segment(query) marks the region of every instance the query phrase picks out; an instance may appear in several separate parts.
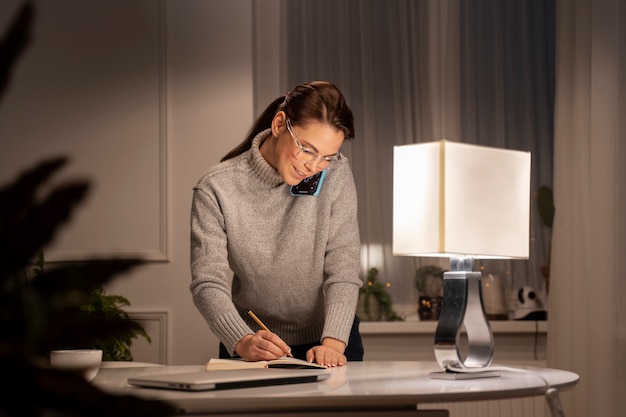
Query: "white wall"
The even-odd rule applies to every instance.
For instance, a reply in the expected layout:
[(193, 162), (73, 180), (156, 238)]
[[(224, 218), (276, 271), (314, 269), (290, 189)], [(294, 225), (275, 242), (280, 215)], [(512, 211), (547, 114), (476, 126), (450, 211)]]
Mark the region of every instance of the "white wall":
[[(81, 259), (96, 256), (145, 256), (151, 263), (119, 278), (106, 288), (109, 293), (125, 295), (131, 302), (133, 311), (144, 322), (155, 340), (150, 348), (140, 341), (134, 358), (138, 360), (158, 360), (173, 364), (198, 364), (217, 354), (217, 341), (193, 304), (189, 290), (189, 213), (193, 186), (203, 172), (243, 139), (253, 120), (252, 51), (252, 1), (208, 0), (93, 0), (84, 5), (82, 0), (58, 0), (54, 2), (36, 1), (35, 37), (16, 68), (10, 89), (0, 103), (0, 183), (4, 183), (43, 157), (62, 154), (71, 156), (71, 162), (62, 176), (87, 176), (94, 185), (90, 197), (45, 253), (49, 260)], [(0, 26), (4, 32), (21, 2), (14, 0), (0, 2)]]

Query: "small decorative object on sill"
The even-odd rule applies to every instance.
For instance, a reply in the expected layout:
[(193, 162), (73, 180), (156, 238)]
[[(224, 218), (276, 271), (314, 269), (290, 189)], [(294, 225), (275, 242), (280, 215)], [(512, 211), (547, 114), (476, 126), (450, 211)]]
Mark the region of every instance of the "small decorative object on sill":
[(484, 274), (481, 280), (482, 284), (483, 305), (488, 319), (491, 320), (508, 320), (507, 310), (505, 303), (504, 291), (505, 291), (502, 278), (496, 274), (488, 273), (489, 274)]
[(390, 285), (389, 283), (383, 284), (377, 280), (378, 270), (375, 268), (371, 268), (368, 273), (367, 281), (363, 287), (359, 290), (359, 297), (357, 307), (357, 315), (361, 321), (402, 321), (403, 319), (396, 314), (392, 307), (392, 300), (386, 290)]
[(440, 314), (443, 298), (441, 297), (434, 297), (420, 296), (418, 299), (418, 315), (420, 320), (438, 320)]
[(547, 312), (545, 309), (542, 301), (535, 290), (529, 286), (524, 286), (518, 290), (517, 297), (517, 307), (512, 318), (515, 320), (530, 320), (534, 321), (541, 320), (547, 320)]
[(438, 320), (443, 298), (443, 273), (445, 272), (441, 267), (434, 265), (427, 265), (417, 269), (415, 277), (415, 284), (419, 294), (418, 301), (418, 308), (417, 310), (420, 320)]

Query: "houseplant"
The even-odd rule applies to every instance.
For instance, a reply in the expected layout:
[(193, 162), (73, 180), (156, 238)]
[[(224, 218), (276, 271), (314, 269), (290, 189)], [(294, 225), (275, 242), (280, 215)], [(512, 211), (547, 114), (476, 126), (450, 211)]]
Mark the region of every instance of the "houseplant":
[[(131, 349), (134, 339), (142, 337), (151, 343), (151, 338), (140, 324), (131, 320), (128, 314), (123, 308), (130, 306), (130, 302), (125, 296), (107, 294), (102, 285), (96, 285), (89, 292), (84, 302), (79, 306), (77, 314), (88, 320), (112, 319), (127, 323), (126, 327), (120, 328), (118, 332), (107, 337), (100, 337), (87, 344), (78, 346), (66, 345), (59, 348), (78, 348), (99, 349), (103, 351), (102, 361), (133, 361)], [(40, 280), (45, 279), (46, 268), (43, 251), (39, 251), (32, 272), (33, 279)], [(25, 283), (28, 279), (26, 271), (19, 272), (21, 282)]]
[(359, 291), (359, 299), (357, 307), (357, 314), (359, 318), (365, 321), (402, 321), (403, 319), (396, 314), (392, 307), (392, 300), (386, 289), (385, 285), (378, 281), (377, 276), (379, 271), (375, 268), (371, 268), (368, 272), (367, 280), (364, 285)]
[(139, 323), (132, 321), (123, 307), (131, 306), (129, 301), (125, 296), (107, 294), (102, 286), (98, 286), (92, 290), (86, 302), (80, 306), (80, 310), (87, 318), (102, 316), (129, 322), (129, 326), (122, 331), (109, 337), (96, 340), (90, 347), (96, 349), (101, 349), (103, 352), (103, 361), (133, 361), (131, 349), (134, 339), (142, 336), (149, 344), (152, 340), (145, 330)]

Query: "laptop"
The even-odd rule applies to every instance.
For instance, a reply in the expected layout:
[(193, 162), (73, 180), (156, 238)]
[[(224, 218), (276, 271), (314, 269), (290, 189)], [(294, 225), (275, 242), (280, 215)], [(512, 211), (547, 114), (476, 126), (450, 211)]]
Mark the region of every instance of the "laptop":
[(243, 388), (266, 386), (316, 382), (328, 379), (330, 375), (330, 369), (276, 369), (261, 368), (255, 369), (200, 371), (185, 373), (154, 374), (150, 375), (128, 377), (127, 382), (131, 385), (140, 387), (190, 391), (204, 391)]

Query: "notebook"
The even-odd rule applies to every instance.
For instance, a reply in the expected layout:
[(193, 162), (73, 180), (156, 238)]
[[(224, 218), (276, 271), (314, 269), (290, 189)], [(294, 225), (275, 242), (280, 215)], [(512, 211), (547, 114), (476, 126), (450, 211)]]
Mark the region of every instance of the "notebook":
[(262, 368), (273, 368), (296, 369), (326, 369), (325, 366), (314, 363), (310, 363), (300, 359), (288, 357), (284, 357), (273, 360), (265, 361), (245, 361), (241, 359), (227, 359), (211, 358), (209, 362), (206, 365), (206, 371), (221, 370), (239, 369)]
[(158, 374), (129, 377), (126, 381), (131, 385), (142, 387), (192, 391), (202, 391), (243, 388), (263, 386), (317, 382), (330, 378), (330, 369), (278, 369), (258, 368), (256, 369), (220, 370), (212, 371), (199, 371), (187, 373), (169, 374)]

